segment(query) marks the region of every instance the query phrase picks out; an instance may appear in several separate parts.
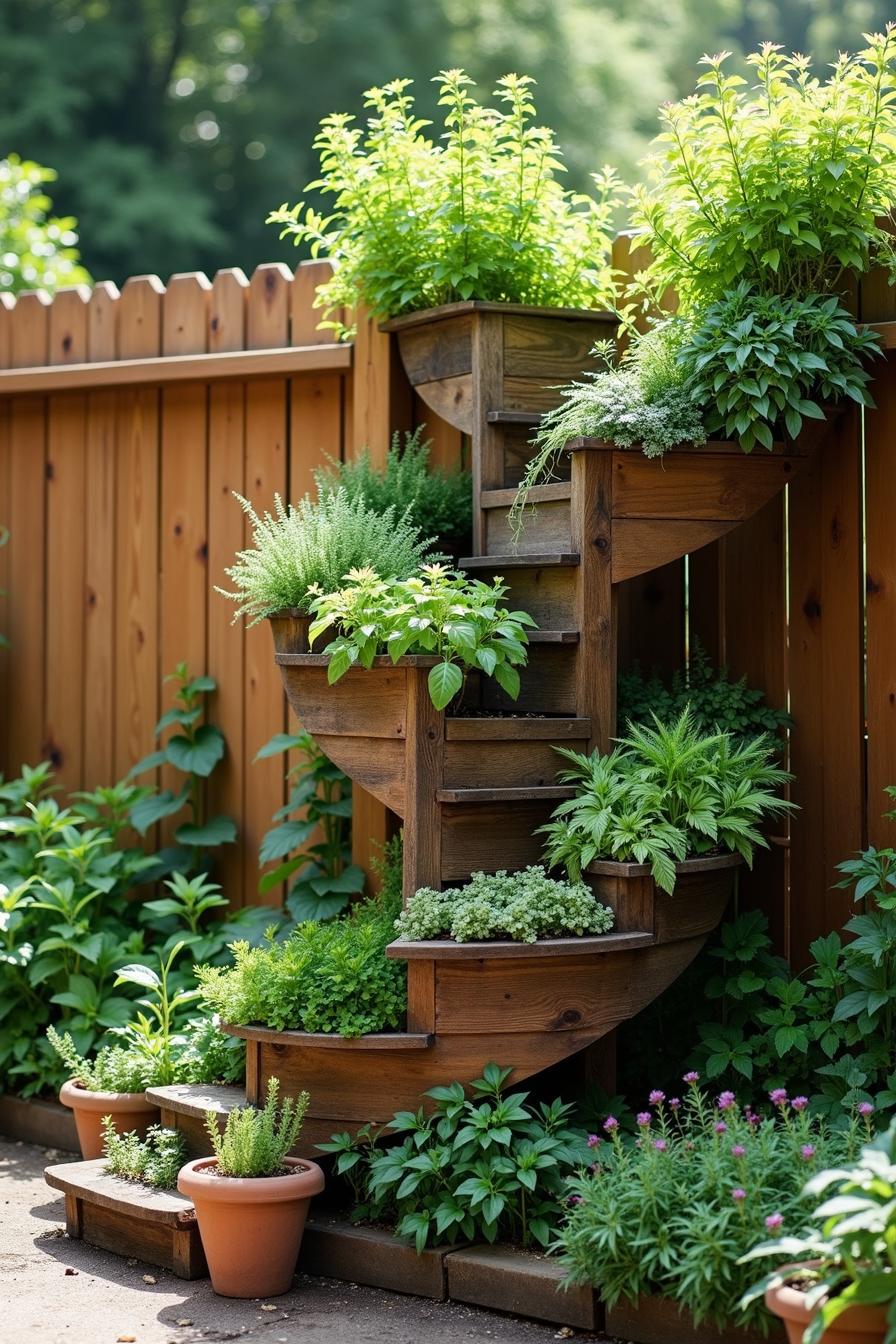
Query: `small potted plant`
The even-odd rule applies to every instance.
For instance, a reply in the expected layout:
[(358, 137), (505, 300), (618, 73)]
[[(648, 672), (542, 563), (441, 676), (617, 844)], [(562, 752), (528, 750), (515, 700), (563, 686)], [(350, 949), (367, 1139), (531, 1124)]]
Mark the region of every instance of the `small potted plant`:
[(249, 501), (235, 493), (250, 521), (253, 546), (239, 553), (233, 565), (225, 571), (235, 590), (215, 589), (238, 605), (233, 620), (245, 619), (249, 628), (266, 618), (270, 620), (276, 653), (308, 653), (312, 606), (309, 590), (329, 592), (339, 588), (348, 573), (365, 565), (385, 575), (403, 578), (413, 573), (425, 559), (430, 542), (422, 538), (407, 513), (399, 516), (393, 507), (377, 512), (360, 493), (351, 497), (342, 485), (334, 489), (322, 488), (318, 501), (306, 496), (296, 505), (287, 505), (275, 494), (275, 516), (257, 514)]
[(140, 1138), (146, 1137), (147, 1128), (159, 1119), (159, 1108), (145, 1100), (144, 1089), (155, 1081), (150, 1063), (144, 1055), (134, 1050), (120, 1047), (102, 1047), (91, 1063), (80, 1054), (68, 1032), (61, 1034), (51, 1026), (47, 1029), (47, 1038), (69, 1070), (70, 1077), (62, 1086), (59, 1096), (61, 1103), (73, 1110), (82, 1156), (88, 1160), (103, 1156), (103, 1122), (107, 1118), (116, 1132), (135, 1131)]
[(316, 255), (330, 255), (339, 260), (315, 300), (343, 335), (349, 330), (337, 317), (343, 309), (352, 314), (361, 302), (395, 334), (408, 377), (425, 403), (459, 429), (472, 431), (471, 373), (474, 348), (490, 323), (496, 351), (503, 351), (503, 405), (511, 408), (536, 386), (543, 404), (554, 404), (557, 384), (582, 372), (594, 341), (615, 331), (614, 303), (610, 228), (619, 190), (613, 174), (594, 175), (595, 195), (580, 194), (560, 185), (560, 150), (550, 129), (536, 125), (531, 78), (509, 74), (497, 82), (497, 106), (485, 107), (475, 98), (472, 81), (459, 69), (436, 76), (444, 119), (444, 133), (431, 139), (416, 116), (408, 79), (366, 92), (367, 124), (363, 131), (349, 114), (334, 114), (324, 120), (314, 145), (321, 159), (318, 189), (334, 198), (328, 218), (303, 204), (279, 207), (268, 219)]
[(177, 1187), (194, 1205), (214, 1291), (220, 1295), (241, 1298), (270, 1297), (288, 1292), (292, 1283), (310, 1200), (324, 1189), (324, 1175), (317, 1163), (288, 1156), (298, 1140), (309, 1101), (307, 1092), (279, 1104), (279, 1080), (270, 1078), (264, 1105), (235, 1108), (229, 1113), (223, 1134), (219, 1130), (215, 1112), (209, 1112), (205, 1123), (214, 1156), (197, 1159), (182, 1167)]
[(744, 1257), (744, 1262), (772, 1256), (786, 1262), (745, 1293), (742, 1307), (763, 1296), (768, 1309), (784, 1322), (789, 1344), (896, 1344), (896, 1121), (892, 1121), (888, 1130), (866, 1144), (853, 1168), (824, 1170), (807, 1182), (804, 1193), (808, 1196), (827, 1195), (811, 1216), (818, 1229), (805, 1236), (787, 1236), (757, 1246)]

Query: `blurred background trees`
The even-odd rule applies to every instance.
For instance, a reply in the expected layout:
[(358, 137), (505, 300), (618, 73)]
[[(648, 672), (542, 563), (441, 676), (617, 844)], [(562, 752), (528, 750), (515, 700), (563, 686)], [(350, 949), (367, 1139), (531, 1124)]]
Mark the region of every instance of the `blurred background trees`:
[(429, 80), (440, 68), (461, 65), (486, 89), (508, 69), (535, 75), (540, 118), (558, 131), (574, 181), (609, 161), (630, 179), (655, 128), (656, 104), (690, 90), (700, 54), (725, 48), (743, 52), (770, 38), (827, 62), (839, 48), (855, 49), (863, 31), (882, 26), (890, 13), (875, 0), (479, 0), (189, 0), (0, 0), (0, 159), (14, 152), (57, 169), (52, 191), (56, 214), (78, 216), (81, 256), (94, 277), (120, 280), (129, 274), (241, 266), (295, 254), (264, 221), (268, 208), (296, 199), (316, 168), (310, 145), (319, 119), (330, 111), (359, 109), (364, 89), (399, 75), (413, 76), (421, 109), (433, 102)]

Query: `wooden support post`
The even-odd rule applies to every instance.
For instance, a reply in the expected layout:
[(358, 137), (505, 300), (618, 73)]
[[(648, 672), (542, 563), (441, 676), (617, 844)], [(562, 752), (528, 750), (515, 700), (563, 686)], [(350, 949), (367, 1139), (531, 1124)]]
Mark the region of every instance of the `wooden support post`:
[(575, 608), (579, 637), (576, 659), (576, 714), (592, 720), (591, 746), (603, 751), (609, 750), (616, 726), (616, 651), (617, 629), (616, 598), (611, 572), (612, 548), (612, 453), (598, 449), (582, 449), (573, 454), (571, 501), (572, 542), (580, 557), (576, 585)]
[(441, 782), (445, 716), (432, 705), (427, 684), (427, 667), (407, 667), (407, 705), (405, 755), (404, 868), (403, 892), (405, 903), (419, 887), (427, 886), (440, 889), (442, 882), (441, 827), (441, 808), (435, 797)]
[(472, 471), (473, 475), (473, 547), (475, 555), (484, 553), (485, 520), (479, 501), (482, 490), (501, 488), (504, 484), (503, 433), (502, 427), (488, 422), (488, 411), (501, 409), (503, 397), (503, 319), (500, 313), (480, 312), (474, 319), (472, 331), (472, 364), (474, 372), (472, 395), (473, 443)]
[(68, 1236), (73, 1239), (81, 1239), (83, 1231), (82, 1204), (78, 1197), (74, 1193), (66, 1192), (65, 1197), (66, 1231)]

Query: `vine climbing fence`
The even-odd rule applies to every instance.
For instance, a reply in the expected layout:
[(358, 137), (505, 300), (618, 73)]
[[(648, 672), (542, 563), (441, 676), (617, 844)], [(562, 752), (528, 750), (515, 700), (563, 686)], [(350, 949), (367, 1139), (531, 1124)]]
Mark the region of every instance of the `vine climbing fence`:
[[(337, 344), (319, 330), (312, 300), (325, 263), (260, 266), (249, 280), (237, 270), (174, 276), (166, 287), (153, 275), (56, 294), (0, 295), (0, 520), (10, 528), (10, 544), (0, 550), (0, 626), (11, 642), (0, 654), (0, 767), (6, 775), (40, 759), (51, 758), (65, 789), (96, 786), (122, 776), (153, 744), (153, 725), (167, 704), (162, 678), (181, 660), (219, 680), (212, 713), (227, 737), (229, 756), (213, 778), (211, 806), (238, 819), (241, 839), (222, 862), (225, 891), (234, 906), (258, 900), (258, 843), (285, 794), (279, 761), (252, 762), (262, 743), (289, 724), (267, 629), (231, 625), (232, 607), (213, 592), (247, 532), (233, 489), (270, 508), (275, 492), (293, 499), (312, 487), (312, 470), (327, 457), (348, 458), (368, 444), (375, 458), (384, 456), (392, 431), (426, 423), (435, 463), (455, 463), (466, 451), (462, 436), (415, 400), (387, 335), (362, 314), (354, 343)], [(743, 883), (742, 899), (768, 910), (779, 947), (801, 964), (811, 939), (844, 923), (852, 897), (834, 886), (836, 863), (866, 842), (887, 843), (884, 787), (896, 780), (896, 370), (887, 352), (875, 363), (875, 410), (832, 418), (819, 453), (785, 492), (742, 527), (685, 559), (624, 584), (619, 605), (621, 663), (669, 670), (682, 665), (696, 636), (714, 659), (744, 675), (793, 716), (789, 747), (797, 814)], [(896, 291), (872, 274), (858, 296), (859, 314), (896, 347)], [(356, 794), (353, 849), (365, 868), (390, 825), (380, 803)], [(617, 260), (630, 261), (623, 238)]]

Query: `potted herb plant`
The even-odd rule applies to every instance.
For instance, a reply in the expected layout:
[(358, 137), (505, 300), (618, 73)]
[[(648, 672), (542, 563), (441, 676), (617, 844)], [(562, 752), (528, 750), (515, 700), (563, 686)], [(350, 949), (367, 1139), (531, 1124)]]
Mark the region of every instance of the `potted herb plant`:
[(59, 1034), (51, 1025), (47, 1030), (47, 1037), (71, 1074), (60, 1090), (59, 1101), (73, 1111), (83, 1159), (96, 1159), (103, 1155), (103, 1121), (107, 1118), (117, 1132), (135, 1131), (139, 1137), (145, 1137), (147, 1130), (159, 1117), (159, 1108), (145, 1100), (145, 1088), (154, 1082), (152, 1067), (144, 1054), (120, 1047), (102, 1047), (91, 1063), (79, 1053), (69, 1033)]
[(406, 578), (424, 561), (430, 542), (421, 537), (406, 508), (400, 516), (394, 507), (375, 509), (359, 491), (351, 496), (341, 484), (336, 489), (322, 488), (317, 501), (306, 496), (295, 505), (285, 505), (279, 495), (275, 496), (275, 514), (258, 515), (248, 500), (236, 495), (251, 523), (253, 546), (241, 552), (226, 573), (234, 585), (233, 592), (217, 587), (217, 591), (237, 604), (234, 620), (244, 619), (250, 627), (267, 618), (271, 624), (276, 652), (308, 652), (312, 606), (309, 591), (334, 591), (352, 570), (366, 566), (384, 575)]
[(215, 1156), (194, 1160), (180, 1170), (177, 1189), (193, 1201), (214, 1290), (221, 1295), (242, 1298), (268, 1297), (283, 1294), (291, 1288), (310, 1200), (324, 1189), (324, 1175), (318, 1164), (288, 1155), (298, 1140), (309, 1101), (307, 1092), (279, 1103), (279, 1081), (271, 1077), (263, 1107), (238, 1107), (229, 1113), (223, 1134), (219, 1131), (215, 1112), (208, 1113), (206, 1127)]
[(745, 1293), (741, 1308), (763, 1297), (768, 1309), (785, 1323), (789, 1344), (894, 1344), (896, 1333), (896, 1121), (892, 1121), (888, 1130), (866, 1144), (853, 1167), (823, 1170), (809, 1180), (805, 1187), (806, 1196), (826, 1195), (811, 1217), (818, 1228), (806, 1236), (786, 1236), (754, 1247), (741, 1263), (772, 1256), (786, 1262)]
[[(269, 218), (313, 254), (338, 257), (338, 264), (318, 292), (317, 303), (330, 315), (362, 305), (396, 334), (408, 377), (424, 401), (448, 421), (469, 433), (472, 425), (471, 373), (474, 347), (487, 338), (504, 350), (503, 406), (523, 405), (519, 397), (536, 386), (545, 405), (557, 397), (551, 387), (581, 372), (596, 339), (615, 330), (615, 316), (595, 310), (614, 306), (609, 231), (618, 194), (613, 174), (594, 177), (595, 195), (576, 193), (559, 184), (560, 151), (550, 130), (536, 125), (531, 78), (508, 74), (498, 82), (494, 107), (479, 103), (463, 70), (443, 71), (436, 79), (445, 124), (434, 140), (416, 115), (409, 80), (399, 79), (364, 95), (369, 119), (362, 130), (347, 113), (325, 118), (314, 145), (320, 156), (320, 178), (310, 186), (334, 199), (328, 217), (302, 203), (274, 211)], [(328, 324), (347, 331), (335, 317)]]

